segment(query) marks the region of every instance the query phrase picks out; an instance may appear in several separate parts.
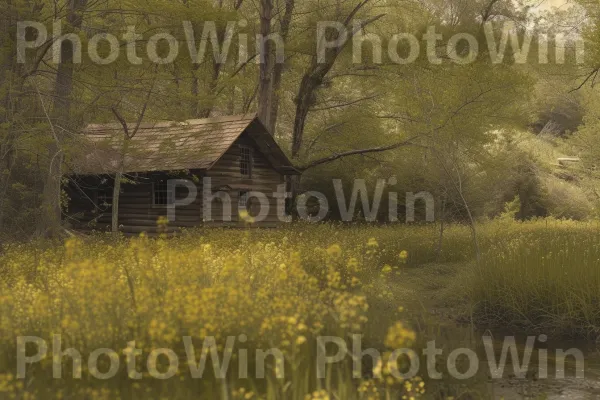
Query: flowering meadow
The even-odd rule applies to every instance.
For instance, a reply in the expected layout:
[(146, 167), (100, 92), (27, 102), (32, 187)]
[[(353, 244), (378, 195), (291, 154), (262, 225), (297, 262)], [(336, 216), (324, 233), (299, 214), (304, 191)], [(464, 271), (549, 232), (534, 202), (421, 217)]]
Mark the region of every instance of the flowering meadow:
[[(545, 220), (528, 222), (494, 221), (481, 225), (477, 231), (481, 257), (477, 263), (468, 226), (447, 226), (440, 251), (436, 226), (390, 226), (296, 225), (278, 230), (212, 230), (185, 232), (174, 238), (117, 238), (102, 235), (68, 239), (61, 243), (4, 244), (0, 264), (0, 399), (97, 399), (380, 399), (442, 398), (421, 370), (414, 378), (399, 377), (410, 365), (404, 357), (390, 363), (394, 349), (417, 349), (425, 340), (436, 338), (435, 327), (417, 326), (406, 302), (412, 297), (432, 297), (444, 304), (457, 317), (467, 309), (472, 322), (481, 328), (497, 327), (596, 337), (600, 326), (600, 229), (596, 223)], [(373, 348), (382, 353), (379, 363), (367, 356), (357, 361), (350, 356), (328, 364), (319, 372), (318, 354), (321, 349), (328, 357), (336, 354), (335, 346), (319, 347), (321, 336), (343, 339), (351, 350), (355, 337), (362, 338), (362, 349)], [(18, 376), (18, 337), (39, 337), (47, 346), (46, 357), (26, 365), (24, 376)], [(40, 354), (40, 345), (31, 341), (22, 347), (27, 358)], [(446, 271), (441, 276), (424, 275), (418, 280), (410, 280), (421, 271)], [(282, 352), (283, 362), (270, 352), (271, 348)], [(232, 357), (226, 367), (223, 360), (228, 353)], [(112, 349), (99, 355), (97, 349)], [(156, 356), (156, 349), (168, 349)]]
[[(419, 378), (399, 379), (389, 368), (402, 368), (402, 359), (394, 365), (386, 361), (390, 350), (409, 347), (415, 342), (415, 333), (401, 321), (400, 304), (394, 304), (386, 285), (387, 277), (396, 274), (407, 261), (408, 253), (400, 249), (385, 263), (380, 244), (375, 237), (340, 240), (330, 229), (328, 239), (307, 238), (302, 246), (295, 245), (308, 231), (265, 232), (253, 231), (215, 231), (184, 234), (177, 238), (150, 239), (145, 237), (118, 240), (100, 237), (69, 239), (62, 246), (16, 245), (6, 247), (0, 271), (0, 398), (30, 399), (69, 398), (110, 399), (187, 398), (259, 399), (339, 399), (418, 398), (424, 391), (424, 384)], [(393, 305), (382, 313), (381, 337), (368, 339), (382, 351), (382, 362), (366, 365), (353, 377), (352, 358), (327, 366), (320, 380), (316, 372), (317, 337), (327, 335), (347, 339), (354, 334), (361, 334), (377, 310), (370, 309), (370, 301), (377, 298)], [(38, 337), (47, 343), (48, 356), (27, 366), (24, 378), (16, 376), (17, 340), (20, 336)], [(219, 357), (232, 352), (232, 357), (223, 377), (209, 357), (205, 373), (199, 378), (191, 376), (189, 365), (199, 363), (202, 345), (212, 341)], [(284, 363), (278, 363), (274, 357), (266, 357), (264, 369), (254, 361), (257, 350), (278, 348), (284, 356)], [(127, 370), (128, 352), (138, 351), (136, 371)], [(190, 359), (183, 337), (195, 344), (196, 354)], [(30, 342), (25, 348), (28, 358), (41, 350)], [(154, 349), (170, 349), (169, 353), (150, 359)], [(95, 350), (105, 348), (115, 351), (94, 356)], [(120, 368), (108, 378), (99, 378), (108, 375), (117, 362)], [(177, 366), (168, 361), (174, 356), (181, 360)], [(72, 348), (79, 353), (76, 358), (65, 350)]]

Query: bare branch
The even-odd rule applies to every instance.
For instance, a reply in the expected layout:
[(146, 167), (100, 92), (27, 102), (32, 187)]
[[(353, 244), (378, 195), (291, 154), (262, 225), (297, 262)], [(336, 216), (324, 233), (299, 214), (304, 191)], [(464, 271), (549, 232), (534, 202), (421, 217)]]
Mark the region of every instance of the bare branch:
[(385, 146), (381, 146), (372, 148), (353, 150), (341, 153), (331, 155), (331, 156), (316, 160), (306, 165), (297, 167), (297, 169), (301, 171), (305, 171), (309, 169), (317, 166), (335, 161), (347, 157), (357, 155), (362, 155), (374, 153), (379, 153), (388, 151), (396, 149), (407, 146), (421, 146), (412, 142), (419, 136), (415, 136), (411, 138), (404, 141), (389, 145)]
[(594, 81), (600, 71), (600, 67), (596, 67), (598, 68), (593, 69), (586, 77), (584, 81), (577, 87), (569, 91), (570, 94), (579, 90), (585, 86), (588, 81), (593, 78)]
[(339, 104), (317, 108), (312, 108), (311, 111), (323, 111), (332, 109), (345, 107), (349, 106), (365, 101), (371, 100), (375, 98), (379, 97), (379, 95), (373, 95), (369, 96), (358, 99), (348, 102), (340, 104)]
[(116, 108), (115, 106), (111, 106), (111, 110), (119, 122), (122, 126), (125, 134), (128, 138), (129, 136), (129, 134), (128, 125), (126, 121), (120, 113)]
[(139, 116), (135, 126), (134, 130), (129, 138), (133, 138), (137, 133), (141, 125), (143, 119), (147, 110), (148, 104), (154, 88), (155, 87), (156, 79), (156, 69), (155, 71), (155, 75), (152, 84), (147, 93), (142, 110)]

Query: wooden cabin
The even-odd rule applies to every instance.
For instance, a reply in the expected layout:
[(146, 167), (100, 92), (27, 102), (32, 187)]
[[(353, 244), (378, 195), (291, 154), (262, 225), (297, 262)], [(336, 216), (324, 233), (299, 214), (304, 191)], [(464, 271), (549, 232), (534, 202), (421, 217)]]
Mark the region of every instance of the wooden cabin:
[[(151, 124), (143, 124), (132, 138), (126, 141), (123, 128), (120, 124), (90, 125), (82, 135), (81, 156), (73, 161), (73, 173), (68, 186), (69, 204), (66, 218), (74, 229), (86, 231), (110, 231), (112, 212), (112, 203), (115, 173), (120, 170), (124, 173), (119, 198), (119, 229), (126, 234), (176, 232), (184, 228), (193, 228), (203, 226), (254, 227), (275, 227), (281, 223), (283, 202), (276, 194), (284, 183), (286, 175), (294, 175), (298, 172), (267, 130), (255, 115), (236, 116)], [(173, 217), (166, 227), (157, 223), (167, 218), (169, 205), (190, 195), (190, 189), (183, 185), (177, 185), (174, 191), (168, 180), (183, 179), (197, 188), (197, 195), (189, 205), (176, 207)], [(258, 200), (252, 192), (264, 193), (269, 204), (268, 215), (263, 211)], [(245, 211), (252, 217), (263, 215), (250, 225), (247, 218), (240, 218), (240, 211), (243, 216)], [(212, 212), (207, 218), (204, 205), (210, 200)]]

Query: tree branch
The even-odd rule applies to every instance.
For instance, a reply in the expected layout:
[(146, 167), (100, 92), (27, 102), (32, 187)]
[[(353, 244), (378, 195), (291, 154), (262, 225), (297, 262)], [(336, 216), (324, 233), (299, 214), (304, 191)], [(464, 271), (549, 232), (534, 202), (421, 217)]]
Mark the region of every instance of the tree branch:
[(600, 67), (596, 67), (598, 68), (595, 68), (590, 72), (582, 83), (577, 87), (569, 91), (570, 94), (579, 90), (593, 77), (594, 77), (594, 81), (600, 71)]
[(371, 100), (375, 98), (379, 97), (379, 95), (373, 95), (369, 96), (358, 99), (344, 103), (321, 107), (319, 108), (313, 108), (309, 111), (323, 111), (332, 109), (345, 107), (349, 106), (354, 105), (361, 102)]
[(134, 130), (129, 138), (130, 139), (134, 137), (137, 133), (140, 127), (144, 117), (147, 110), (148, 104), (154, 88), (156, 81), (156, 72), (155, 70), (155, 75), (151, 86), (148, 91), (145, 99), (144, 104), (135, 126)]
[(307, 170), (323, 164), (329, 163), (345, 157), (356, 155), (361, 155), (373, 153), (378, 153), (396, 149), (401, 147), (410, 146), (420, 146), (411, 142), (419, 136), (415, 136), (411, 138), (404, 141), (393, 144), (390, 145), (364, 149), (353, 150), (341, 153), (331, 155), (331, 156), (320, 159), (313, 161), (306, 165), (295, 168), (303, 172)]
[(115, 106), (111, 106), (111, 110), (113, 114), (114, 114), (116, 118), (122, 126), (125, 134), (128, 138), (129, 137), (129, 133), (128, 126), (127, 122), (125, 120), (118, 110), (117, 110)]
[(152, 84), (147, 93), (145, 97), (144, 103), (141, 111), (133, 131), (130, 135), (128, 125), (126, 121), (119, 111), (117, 110), (115, 106), (111, 106), (111, 110), (123, 128), (127, 140), (132, 139), (137, 133), (140, 127), (148, 107), (149, 101), (153, 91), (156, 81), (156, 69), (155, 72), (154, 78)]

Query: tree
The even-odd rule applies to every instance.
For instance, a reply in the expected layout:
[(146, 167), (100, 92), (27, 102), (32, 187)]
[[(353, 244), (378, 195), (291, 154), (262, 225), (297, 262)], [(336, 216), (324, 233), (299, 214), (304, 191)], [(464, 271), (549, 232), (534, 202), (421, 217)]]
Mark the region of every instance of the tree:
[[(52, 38), (27, 54), (26, 64), (14, 63), (14, 42), (0, 54), (0, 62), (12, 72), (1, 83), (3, 104), (1, 129), (0, 226), (24, 194), (32, 199), (27, 205), (38, 210), (35, 219), (39, 234), (53, 234), (60, 221), (61, 178), (68, 170), (78, 134), (88, 122), (119, 122), (124, 135), (130, 139), (140, 117), (151, 121), (178, 120), (258, 110), (258, 115), (313, 185), (315, 175), (328, 171), (343, 174), (350, 170), (370, 176), (407, 157), (425, 160), (419, 165), (432, 164), (428, 170), (437, 171), (427, 184), (458, 207), (460, 196), (450, 178), (458, 181), (466, 200), (458, 214), (468, 207), (479, 213), (479, 205), (471, 205), (472, 186), (484, 166), (476, 161), (494, 139), (490, 132), (508, 127), (523, 126), (526, 96), (532, 83), (533, 69), (511, 65), (511, 56), (502, 64), (493, 66), (485, 56), (466, 66), (452, 62), (445, 44), (434, 49), (442, 63), (431, 63), (424, 51), (412, 64), (402, 65), (387, 55), (378, 61), (377, 46), (385, 53), (397, 32), (410, 32), (420, 38), (432, 23), (447, 38), (458, 32), (471, 32), (484, 44), (483, 23), (510, 20), (522, 23), (528, 18), (526, 7), (509, 0), (402, 0), (302, 1), (293, 0), (229, 1), (195, 0), (104, 1), (86, 0), (52, 2), (39, 0), (33, 9), (20, 0), (5, 2), (9, 11), (1, 35), (14, 35), (17, 19), (45, 20), (64, 18), (63, 31), (79, 34), (85, 48), (89, 33), (104, 32), (119, 36), (119, 60), (107, 65), (94, 64), (85, 53), (81, 64), (72, 63), (68, 41), (61, 44), (61, 63), (53, 65), (51, 58)], [(145, 57), (149, 37), (157, 33), (172, 35), (180, 41), (179, 56), (171, 63), (159, 66), (155, 75), (147, 73), (156, 65)], [(246, 51), (247, 56), (212, 57), (224, 50), (226, 39)], [(200, 41), (206, 37), (216, 39), (205, 47), (205, 58), (194, 59), (190, 46), (198, 53)], [(128, 61), (125, 49), (132, 44), (143, 58), (139, 65)], [(398, 55), (407, 55), (408, 46), (402, 41), (395, 43)], [(285, 48), (285, 61), (277, 57), (280, 45), (274, 37), (279, 36)], [(141, 38), (123, 34), (132, 24)], [(335, 26), (317, 30), (320, 21), (335, 22)], [(157, 51), (165, 56), (167, 42), (161, 39)], [(106, 42), (99, 48), (103, 57), (109, 53)], [(589, 41), (596, 38), (590, 25)], [(356, 61), (359, 47), (364, 54)], [(299, 181), (290, 186), (299, 191)], [(185, 29), (191, 25), (193, 37)], [(595, 81), (592, 73), (586, 82)], [(456, 52), (467, 51), (459, 45)], [(380, 40), (371, 40), (374, 32)]]

